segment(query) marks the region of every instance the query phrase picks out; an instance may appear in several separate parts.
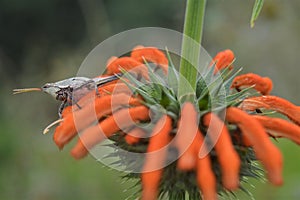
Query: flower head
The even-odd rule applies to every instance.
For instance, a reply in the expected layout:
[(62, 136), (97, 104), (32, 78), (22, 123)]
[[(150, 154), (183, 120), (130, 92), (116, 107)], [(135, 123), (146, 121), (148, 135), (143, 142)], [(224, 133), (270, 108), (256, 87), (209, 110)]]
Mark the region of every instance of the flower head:
[[(256, 165), (257, 161), (261, 162), (271, 183), (275, 185), (281, 185), (283, 181), (282, 176), (283, 163), (281, 154), (277, 147), (271, 142), (270, 137), (284, 137), (290, 139), (296, 143), (300, 143), (300, 108), (281, 98), (269, 95), (272, 88), (272, 81), (268, 78), (253, 74), (238, 75), (233, 72), (232, 63), (235, 57), (231, 49), (218, 53), (204, 75), (199, 76), (195, 93), (195, 101), (180, 104), (176, 91), (177, 72), (167, 51), (167, 56), (161, 51), (153, 47), (138, 46), (131, 53), (131, 57), (112, 58), (107, 65), (107, 74), (122, 73), (121, 81), (109, 83), (98, 88), (98, 95), (88, 95), (82, 98), (78, 103), (82, 109), (73, 106), (73, 110), (67, 107), (63, 112), (63, 120), (55, 130), (54, 139), (59, 148), (63, 148), (77, 133), (81, 132), (78, 142), (71, 151), (72, 156), (77, 159), (83, 158), (97, 144), (106, 139), (112, 140), (115, 145), (126, 151), (138, 153), (144, 153), (144, 162), (139, 168), (139, 173), (128, 173), (127, 178), (137, 177), (141, 184), (142, 189), (141, 196), (143, 200), (154, 200), (168, 195), (169, 199), (183, 199), (187, 193), (191, 199), (216, 199), (219, 193), (226, 193), (243, 187), (241, 183), (248, 177), (260, 178), (259, 169)], [(125, 165), (129, 172), (136, 160), (127, 158), (123, 153), (116, 151), (113, 156), (119, 156), (119, 164)], [(291, 121), (272, 117), (264, 110), (273, 110), (287, 116)], [(161, 68), (163, 76), (158, 76), (155, 72)], [(155, 67), (151, 67), (149, 63), (153, 63)], [(96, 112), (96, 117), (90, 114)]]

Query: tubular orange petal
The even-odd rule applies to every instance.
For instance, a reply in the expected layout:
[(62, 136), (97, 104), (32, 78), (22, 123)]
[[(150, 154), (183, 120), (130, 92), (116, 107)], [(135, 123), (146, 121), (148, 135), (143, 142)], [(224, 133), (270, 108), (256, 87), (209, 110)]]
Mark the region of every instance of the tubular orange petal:
[(142, 186), (142, 195), (141, 200), (156, 200), (158, 196), (159, 185), (163, 172), (164, 164), (167, 158), (167, 148), (165, 148), (172, 139), (169, 133), (172, 129), (172, 120), (169, 116), (165, 115), (157, 122), (154, 128), (152, 134), (153, 136), (150, 138), (146, 156), (143, 168), (143, 173), (141, 174)]
[(234, 78), (233, 82), (231, 87), (234, 88), (239, 89), (237, 90), (242, 89), (246, 87), (249, 87), (254, 85), (254, 89), (255, 89), (264, 95), (268, 95), (271, 91), (273, 87), (273, 84), (270, 78), (266, 77), (262, 77), (256, 74), (250, 73), (247, 74), (241, 75)]
[(237, 124), (242, 131), (247, 137), (253, 146), (253, 148), (257, 157), (262, 163), (266, 169), (268, 174), (268, 177), (271, 183), (275, 185), (281, 185), (283, 181), (282, 180), (282, 156), (280, 152), (269, 139), (268, 136), (263, 127), (257, 120), (243, 111), (237, 108), (233, 107), (228, 107), (226, 113), (226, 120), (231, 123)]
[(130, 97), (125, 94), (121, 93), (113, 96), (110, 95), (104, 96), (100, 98), (96, 98), (94, 104), (87, 105), (81, 109), (74, 112), (71, 112), (64, 116), (63, 120), (64, 119), (56, 129), (53, 138), (58, 147), (61, 148), (73, 138), (76, 134), (78, 132), (87, 127), (92, 123), (98, 119), (99, 119), (105, 115), (111, 114), (112, 111), (119, 108), (123, 106), (134, 105), (140, 105), (140, 100), (135, 98)]
[(196, 165), (196, 169), (197, 183), (202, 193), (203, 199), (206, 200), (212, 200), (217, 199), (217, 193), (216, 178), (212, 169), (211, 161), (208, 154), (204, 157), (199, 157), (200, 150), (202, 145), (204, 145), (203, 147), (206, 148), (204, 142), (204, 139), (202, 134), (199, 129), (195, 137), (196, 144), (198, 151), (197, 150), (198, 153)]
[(258, 96), (260, 97), (255, 97), (249, 98), (244, 100), (239, 107), (244, 110), (253, 110), (261, 108), (269, 109), (274, 110), (281, 113), (285, 115), (298, 125), (300, 125), (300, 109), (299, 107), (284, 99), (276, 96)]
[(203, 118), (203, 124), (208, 127), (208, 134), (211, 139), (215, 144), (215, 148), (217, 155), (218, 160), (221, 167), (222, 175), (222, 180), (224, 187), (230, 190), (237, 189), (239, 186), (239, 178), (240, 160), (238, 155), (234, 148), (227, 128), (224, 123), (220, 120), (218, 116), (213, 113), (207, 113)]
[(129, 127), (133, 125), (140, 120), (149, 120), (149, 111), (147, 107), (143, 106), (140, 106), (127, 109), (122, 109), (102, 121), (97, 125), (89, 127), (81, 134), (78, 142), (72, 150), (71, 153), (75, 159), (79, 159), (87, 155), (87, 150), (90, 149), (107, 137), (109, 137), (116, 132), (122, 129)]
[(153, 47), (148, 47), (138, 46), (134, 48), (131, 53), (131, 57), (140, 62), (144, 62), (144, 58), (147, 62), (151, 62), (154, 63), (163, 70), (166, 75), (168, 72), (168, 60), (163, 52), (158, 49)]
[(270, 135), (274, 137), (282, 137), (287, 138), (300, 145), (300, 127), (283, 119), (267, 117), (268, 116), (262, 116), (254, 115), (253, 117), (257, 119), (265, 128)]
[(140, 128), (136, 127), (137, 128), (134, 128), (128, 132), (125, 136), (125, 141), (130, 145), (134, 145), (138, 143), (141, 139), (142, 138), (146, 135), (145, 131)]
[(190, 170), (195, 169), (197, 156), (195, 156), (195, 151), (193, 143), (194, 139), (195, 141), (195, 136), (198, 130), (197, 119), (197, 115), (198, 115), (193, 104), (189, 102), (188, 102), (183, 105), (181, 112), (181, 117), (179, 122), (178, 129), (176, 136), (176, 141), (175, 141), (180, 157), (177, 162), (177, 167), (182, 170)]
[[(97, 98), (107, 95), (123, 93), (124, 93), (131, 96), (132, 92), (125, 83), (122, 83), (115, 81), (110, 82), (112, 83), (106, 84), (98, 88), (98, 92), (94, 91), (91, 92), (87, 94), (76, 103), (81, 107), (83, 107), (87, 104), (93, 104), (93, 100), (94, 102), (96, 97)], [(78, 106), (73, 107), (73, 111), (78, 110), (79, 110)]]
[(130, 72), (135, 72), (140, 76), (144, 77), (147, 80), (149, 80), (148, 70), (146, 66), (142, 63), (130, 57), (122, 57), (114, 60), (107, 65), (107, 73), (105, 74), (111, 75), (122, 72), (119, 70), (122, 68)]
[(239, 145), (247, 147), (251, 147), (252, 145), (246, 135), (242, 135), (238, 132), (240, 131), (238, 130), (234, 132), (233, 135), (233, 136), (238, 143)]
[(214, 73), (216, 73), (220, 70), (225, 69), (223, 68), (230, 67), (228, 68), (232, 69), (232, 65), (231, 65), (235, 57), (233, 52), (229, 49), (222, 51), (217, 54), (213, 59), (213, 60), (212, 64), (216, 63), (215, 64), (216, 69), (215, 69)]
[(64, 117), (66, 116), (72, 112), (73, 108), (72, 106), (67, 106), (67, 108), (66, 106), (62, 112), (62, 118), (66, 118)]

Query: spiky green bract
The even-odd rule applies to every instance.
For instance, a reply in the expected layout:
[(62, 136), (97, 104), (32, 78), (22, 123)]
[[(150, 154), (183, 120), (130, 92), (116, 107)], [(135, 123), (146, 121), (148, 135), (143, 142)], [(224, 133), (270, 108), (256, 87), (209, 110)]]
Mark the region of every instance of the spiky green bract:
[[(142, 79), (138, 80), (134, 73), (127, 72), (122, 69), (123, 74), (120, 78), (125, 82), (132, 91), (134, 95), (139, 95), (143, 97), (144, 103), (151, 110), (151, 121), (146, 121), (136, 124), (145, 131), (147, 135), (134, 145), (127, 144), (122, 134), (117, 134), (110, 138), (113, 142), (112, 147), (116, 146), (125, 151), (120, 151), (117, 147), (113, 154), (108, 157), (118, 157), (118, 160), (111, 164), (118, 166), (122, 166), (125, 170), (130, 172), (123, 178), (136, 180), (139, 187), (140, 183), (140, 174), (133, 172), (141, 171), (143, 164), (144, 154), (147, 150), (149, 138), (156, 123), (163, 114), (169, 115), (173, 120), (173, 130), (171, 135), (175, 137), (177, 130), (177, 122), (180, 117), (180, 103), (178, 99), (177, 90), (179, 78), (179, 73), (175, 68), (168, 52), (166, 52), (169, 60), (168, 76), (161, 75), (157, 72), (153, 73), (153, 68), (145, 61), (148, 68), (150, 80), (146, 80)], [(235, 76), (237, 76), (241, 69), (234, 72), (227, 68), (215, 74), (215, 66), (209, 66), (203, 73), (198, 74), (195, 95), (195, 99), (200, 118), (208, 112), (215, 112), (222, 120), (227, 107), (232, 106), (237, 106), (246, 98), (257, 94), (252, 91), (252, 86), (240, 91), (236, 91), (230, 87)], [(169, 164), (164, 168), (164, 172), (160, 182), (159, 195), (160, 199), (186, 199), (195, 200), (201, 199), (201, 194), (196, 183), (196, 175), (194, 171), (183, 172), (177, 169), (177, 162), (169, 162)], [(243, 145), (241, 132), (237, 126), (225, 123), (228, 128), (233, 144), (241, 160), (240, 177), (240, 183), (246, 182), (247, 178), (262, 178), (261, 170), (256, 164), (256, 159), (252, 149)], [(213, 148), (209, 155), (212, 163), (212, 167), (217, 180), (217, 190), (220, 195), (229, 195), (234, 198), (234, 193), (225, 189), (222, 185), (222, 175), (216, 152)], [(202, 124), (200, 119), (199, 128), (205, 137), (208, 128)], [(167, 150), (171, 158), (177, 155), (177, 151), (174, 147)], [(138, 156), (128, 157), (128, 152), (135, 153), (142, 153)], [(241, 190), (250, 194), (243, 186), (239, 186)], [(138, 196), (140, 190), (131, 198), (134, 199)]]

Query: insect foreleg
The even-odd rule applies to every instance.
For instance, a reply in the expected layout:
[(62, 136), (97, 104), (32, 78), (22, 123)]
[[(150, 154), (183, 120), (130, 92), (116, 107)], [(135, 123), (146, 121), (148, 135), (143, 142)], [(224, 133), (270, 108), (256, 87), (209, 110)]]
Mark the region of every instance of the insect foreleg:
[(62, 112), (64, 108), (65, 108), (67, 103), (68, 103), (66, 99), (65, 101), (63, 101), (59, 107), (58, 112), (59, 118), (62, 118)]

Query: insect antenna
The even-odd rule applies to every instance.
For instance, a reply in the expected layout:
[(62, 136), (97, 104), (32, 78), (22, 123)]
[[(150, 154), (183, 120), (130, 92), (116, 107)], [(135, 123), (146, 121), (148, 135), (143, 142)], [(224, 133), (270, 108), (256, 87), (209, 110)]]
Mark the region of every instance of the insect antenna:
[(42, 91), (42, 89), (40, 88), (23, 88), (21, 89), (13, 89), (13, 94), (17, 94), (29, 92), (36, 91)]
[(47, 134), (48, 133), (50, 128), (59, 123), (63, 121), (63, 119), (59, 119), (55, 121), (50, 124), (43, 130), (43, 134)]

